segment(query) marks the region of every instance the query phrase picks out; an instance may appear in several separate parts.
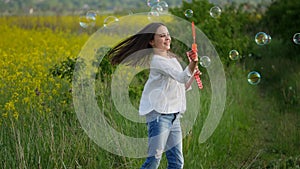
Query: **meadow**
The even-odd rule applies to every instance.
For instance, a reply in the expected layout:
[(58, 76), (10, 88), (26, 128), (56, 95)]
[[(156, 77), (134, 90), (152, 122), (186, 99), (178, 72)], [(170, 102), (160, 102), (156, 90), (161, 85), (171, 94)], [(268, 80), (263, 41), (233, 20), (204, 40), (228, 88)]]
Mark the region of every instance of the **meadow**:
[[(100, 168), (127, 169), (138, 168), (143, 162), (144, 158), (131, 158), (119, 156), (106, 151), (93, 142), (83, 130), (74, 110), (72, 98), (72, 84), (68, 78), (62, 77), (62, 73), (54, 77), (53, 68), (61, 69), (61, 72), (72, 72), (72, 67), (79, 52), (94, 30), (86, 30), (79, 27), (77, 16), (65, 16), (37, 17), (21, 16), (19, 17), (2, 17), (0, 28), (0, 65), (1, 69), (0, 80), (0, 150), (1, 168)], [(299, 99), (299, 68), (296, 61), (278, 58), (264, 58), (259, 61), (249, 59), (226, 66), (225, 70), (227, 86), (227, 95), (225, 109), (220, 123), (211, 137), (205, 143), (199, 144), (198, 138), (210, 105), (210, 87), (208, 77), (204, 75), (203, 79), (205, 87), (201, 94), (201, 111), (192, 129), (184, 139), (185, 168), (190, 169), (226, 168), (230, 169), (239, 168), (285, 168), (300, 168), (300, 119), (298, 103)], [(111, 99), (109, 94), (110, 77), (106, 76), (108, 80), (96, 82), (96, 95), (104, 106), (105, 113), (110, 124), (118, 130), (129, 135), (146, 136), (146, 126), (127, 121), (111, 105)], [(250, 68), (264, 68), (261, 72), (270, 75), (257, 86), (248, 84), (246, 76)], [(272, 82), (272, 77), (276, 76), (278, 72), (287, 72), (287, 70), (292, 71), (287, 78), (280, 78), (281, 88), (275, 85), (267, 88)], [(267, 50), (258, 47), (257, 51), (264, 52), (285, 53), (275, 45), (281, 42), (274, 40)], [(166, 168), (166, 160), (164, 156), (161, 168)], [(274, 90), (280, 90), (279, 95), (274, 94)], [(133, 98), (132, 102), (138, 102), (138, 98)], [(99, 26), (103, 19), (99, 19)]]

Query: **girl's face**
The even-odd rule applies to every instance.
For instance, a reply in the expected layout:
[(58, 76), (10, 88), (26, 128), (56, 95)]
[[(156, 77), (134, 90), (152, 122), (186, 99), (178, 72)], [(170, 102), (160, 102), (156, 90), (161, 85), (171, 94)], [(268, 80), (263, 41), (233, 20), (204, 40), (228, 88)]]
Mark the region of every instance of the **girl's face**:
[(154, 39), (149, 42), (152, 47), (155, 48), (160, 49), (160, 50), (165, 52), (166, 51), (170, 50), (171, 38), (169, 33), (167, 27), (166, 27), (162, 25), (163, 26), (158, 27), (154, 36)]

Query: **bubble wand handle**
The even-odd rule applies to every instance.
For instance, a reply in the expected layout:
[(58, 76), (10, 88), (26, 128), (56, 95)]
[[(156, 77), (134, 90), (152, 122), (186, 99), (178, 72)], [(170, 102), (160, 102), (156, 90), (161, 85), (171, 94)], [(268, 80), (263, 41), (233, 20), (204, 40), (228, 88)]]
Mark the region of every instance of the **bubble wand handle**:
[[(192, 33), (193, 39), (192, 50), (195, 52), (197, 52), (196, 35), (194, 22), (192, 22)], [(199, 73), (195, 73), (194, 76), (195, 79), (200, 90), (201, 89), (203, 88), (203, 86), (202, 82), (200, 78), (200, 74)]]

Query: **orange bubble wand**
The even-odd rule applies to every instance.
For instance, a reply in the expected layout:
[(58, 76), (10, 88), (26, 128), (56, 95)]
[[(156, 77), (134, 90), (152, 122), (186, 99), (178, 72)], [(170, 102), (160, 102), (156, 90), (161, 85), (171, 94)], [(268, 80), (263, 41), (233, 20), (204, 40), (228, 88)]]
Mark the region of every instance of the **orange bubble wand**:
[[(194, 22), (192, 22), (192, 33), (193, 39), (192, 50), (195, 52), (197, 52), (196, 35)], [(201, 81), (200, 77), (200, 73), (198, 72), (197, 71), (194, 75), (194, 77), (196, 81), (199, 88), (200, 89), (204, 88), (203, 87), (202, 81)]]
[(193, 21), (192, 24), (192, 33), (193, 39), (192, 50), (195, 51), (197, 50), (196, 37), (195, 26)]

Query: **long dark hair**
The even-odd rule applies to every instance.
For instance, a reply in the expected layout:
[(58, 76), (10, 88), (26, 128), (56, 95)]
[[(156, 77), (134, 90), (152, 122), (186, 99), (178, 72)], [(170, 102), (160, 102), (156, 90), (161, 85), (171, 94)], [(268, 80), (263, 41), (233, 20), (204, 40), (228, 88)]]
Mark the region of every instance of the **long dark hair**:
[(150, 23), (137, 33), (136, 34), (129, 37), (122, 41), (111, 49), (108, 53), (108, 55), (112, 64), (115, 65), (122, 63), (124, 63), (132, 65), (136, 65), (139, 63), (144, 62), (148, 60), (152, 51), (151, 48), (153, 47), (148, 43), (155, 38), (154, 37), (154, 36), (159, 26), (166, 26), (162, 23)]

